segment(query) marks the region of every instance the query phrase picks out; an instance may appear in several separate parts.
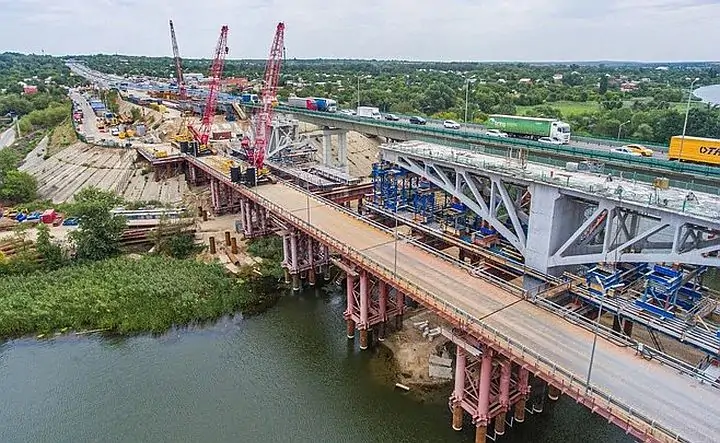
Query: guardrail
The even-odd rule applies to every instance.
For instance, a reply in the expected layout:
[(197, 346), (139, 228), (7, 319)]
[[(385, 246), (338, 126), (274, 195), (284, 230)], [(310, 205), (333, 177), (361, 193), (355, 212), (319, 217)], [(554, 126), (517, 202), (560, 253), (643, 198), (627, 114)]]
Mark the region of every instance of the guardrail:
[[(304, 115), (311, 117), (347, 123), (389, 128), (423, 135), (432, 134), (445, 138), (515, 148), (519, 147), (538, 152), (600, 160), (616, 163), (627, 167), (628, 165), (656, 170), (660, 173), (664, 171), (680, 174), (696, 175), (703, 177), (720, 178), (720, 167), (696, 164), (675, 162), (661, 159), (642, 157), (635, 157), (603, 151), (571, 146), (562, 146), (546, 144), (528, 140), (508, 138), (501, 139), (477, 133), (435, 127), (431, 127), (400, 122), (392, 122), (384, 120), (373, 120), (360, 117), (312, 111), (280, 105), (276, 109), (280, 111)], [(256, 105), (243, 104), (254, 108)]]
[[(535, 371), (541, 373), (559, 383), (562, 389), (572, 391), (576, 388), (578, 396), (591, 397), (594, 407), (604, 407), (609, 415), (613, 415), (625, 421), (644, 435), (671, 441), (689, 442), (677, 433), (665, 427), (582, 379), (519, 342), (511, 338), (468, 312), (453, 305), (424, 288), (417, 285), (397, 271), (369, 258), (363, 253), (316, 228), (309, 222), (301, 218), (250, 189), (249, 193), (266, 208), (282, 217), (323, 242), (352, 261), (370, 270), (375, 274), (422, 301), (427, 306), (435, 310), (447, 318), (453, 319), (461, 325), (471, 330), (491, 343), (497, 349), (501, 349), (510, 355), (515, 355), (527, 363), (533, 365)], [(584, 389), (585, 394), (580, 394), (580, 389)], [(606, 405), (598, 404), (597, 399)]]

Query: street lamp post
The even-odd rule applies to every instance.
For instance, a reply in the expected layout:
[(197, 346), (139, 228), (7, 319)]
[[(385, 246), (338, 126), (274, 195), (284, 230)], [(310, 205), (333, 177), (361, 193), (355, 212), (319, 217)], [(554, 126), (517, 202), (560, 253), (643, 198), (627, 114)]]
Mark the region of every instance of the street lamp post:
[(591, 376), (597, 342), (599, 327), (603, 309), (603, 302), (608, 290), (618, 288), (624, 286), (624, 283), (619, 283), (606, 288), (601, 281), (599, 277), (595, 276), (596, 280), (602, 289), (602, 296), (600, 297), (599, 310), (593, 330), (594, 335), (587, 377), (586, 384), (586, 394), (589, 393)]
[(360, 107), (360, 75), (358, 75), (357, 78), (357, 107)]
[(394, 240), (394, 275), (397, 275), (397, 256), (398, 234), (398, 218), (397, 207), (397, 203), (396, 201), (395, 208), (395, 219)]
[(620, 140), (621, 131), (623, 126), (627, 124), (631, 123), (631, 121), (627, 121), (619, 125), (617, 140)]
[(466, 79), (465, 84), (466, 93), (465, 96), (465, 116), (464, 118), (466, 130), (467, 130), (468, 120), (468, 114), (469, 94), (469, 83), (470, 83), (469, 79)]
[(690, 106), (691, 99), (693, 94), (693, 87), (695, 83), (700, 79), (696, 78), (691, 82), (688, 93), (688, 97), (685, 116), (683, 129), (679, 151), (678, 157), (680, 160), (682, 153), (686, 131), (688, 121)]

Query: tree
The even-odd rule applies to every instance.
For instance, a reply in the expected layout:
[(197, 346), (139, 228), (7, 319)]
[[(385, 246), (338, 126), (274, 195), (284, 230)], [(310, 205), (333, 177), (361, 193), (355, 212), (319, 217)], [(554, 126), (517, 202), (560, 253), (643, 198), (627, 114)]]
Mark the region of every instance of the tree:
[(42, 257), (45, 268), (52, 270), (62, 267), (66, 261), (65, 255), (60, 245), (53, 241), (53, 240), (47, 225), (41, 222), (37, 229), (38, 231), (36, 243), (36, 248)]
[(77, 258), (87, 260), (100, 260), (111, 257), (119, 252), (119, 241), (126, 224), (122, 217), (114, 216), (110, 213), (111, 209), (123, 201), (113, 193), (90, 187), (83, 190), (74, 195), (75, 202), (72, 208), (72, 212), (79, 217), (79, 229), (70, 233), (70, 238), (75, 244)]
[(606, 75), (602, 75), (600, 79), (599, 86), (599, 91), (598, 91), (600, 95), (604, 95), (607, 92), (608, 88), (608, 76)]
[(455, 102), (455, 91), (446, 84), (435, 82), (426, 90), (423, 98), (421, 99), (420, 104), (422, 111), (429, 115), (449, 108), (453, 106)]
[(132, 107), (130, 111), (133, 121), (139, 121), (142, 116), (142, 114), (141, 110), (136, 107)]
[(644, 141), (648, 141), (653, 140), (654, 132), (652, 126), (646, 123), (642, 123), (637, 127), (636, 131), (632, 134), (632, 138), (638, 139)]
[(13, 204), (32, 201), (36, 199), (37, 191), (37, 183), (34, 177), (24, 172), (13, 169), (3, 174), (0, 186), (0, 201), (5, 201)]

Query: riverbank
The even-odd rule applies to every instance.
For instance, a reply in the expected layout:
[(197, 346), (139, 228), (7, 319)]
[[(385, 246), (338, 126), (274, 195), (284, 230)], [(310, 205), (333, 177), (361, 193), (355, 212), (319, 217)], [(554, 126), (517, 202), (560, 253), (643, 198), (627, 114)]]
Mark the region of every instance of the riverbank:
[[(448, 352), (447, 339), (440, 334), (430, 338), (424, 335), (424, 328), (420, 328), (425, 322), (428, 329), (432, 329), (442, 326), (448, 327), (439, 317), (424, 309), (420, 309), (404, 316), (403, 327), (396, 331), (389, 333), (387, 338), (381, 344), (391, 351), (394, 364), (397, 369), (397, 382), (414, 389), (418, 389), (426, 392), (445, 387), (452, 382), (452, 373), (449, 369), (451, 362)], [(448, 365), (444, 370), (442, 365), (438, 365), (438, 360), (447, 360)]]
[(253, 313), (261, 311), (272, 305), (277, 299), (275, 292), (267, 290), (271, 285), (264, 275), (258, 275), (257, 280), (248, 272), (241, 274), (241, 278), (231, 278), (219, 264), (154, 256), (134, 258), (125, 256), (96, 262), (68, 266), (55, 271), (3, 277), (3, 295), (0, 299), (0, 337), (8, 338), (34, 334), (49, 334), (55, 332), (98, 330), (120, 334), (130, 334), (146, 332), (164, 332), (173, 326), (200, 323), (238, 312)]

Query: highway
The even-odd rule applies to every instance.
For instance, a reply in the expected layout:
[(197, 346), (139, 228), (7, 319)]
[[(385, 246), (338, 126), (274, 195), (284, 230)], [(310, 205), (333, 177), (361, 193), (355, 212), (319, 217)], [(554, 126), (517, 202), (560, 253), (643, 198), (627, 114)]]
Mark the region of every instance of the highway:
[[(111, 83), (115, 82), (128, 81), (121, 77), (92, 70), (82, 65), (72, 65), (71, 69), (79, 75), (81, 75), (103, 88), (108, 88)], [(600, 151), (604, 152), (608, 152), (615, 146), (623, 145), (619, 142), (598, 140), (597, 142), (588, 141), (584, 137), (583, 140), (571, 140), (569, 146)], [(486, 128), (482, 125), (472, 123), (466, 124), (459, 122), (462, 127), (456, 131), (480, 135), (485, 134)], [(426, 127), (438, 129), (444, 129), (442, 120), (438, 120), (427, 118), (427, 122)], [(397, 123), (409, 125), (416, 127), (419, 125), (410, 124), (408, 115), (395, 114), (401, 119), (393, 123)], [(220, 101), (232, 101), (239, 102), (241, 98), (228, 94), (221, 94)], [(150, 86), (142, 86), (130, 84), (129, 90), (136, 88), (138, 92), (146, 92)], [(667, 154), (656, 149), (653, 157), (659, 159), (667, 159)], [(333, 115), (353, 120), (363, 118), (337, 113)], [(196, 90), (197, 96), (204, 96), (204, 90)], [(319, 116), (326, 113), (318, 112)]]
[[(574, 374), (581, 380), (587, 375), (594, 334), (528, 302), (515, 303), (519, 298), (487, 282), (473, 277), (462, 269), (413, 245), (400, 241), (397, 245), (397, 274), (415, 284), (441, 300), (472, 315)], [(720, 431), (720, 423), (716, 419), (720, 414), (720, 392), (655, 361), (638, 357), (633, 349), (620, 347), (599, 337), (594, 360), (591, 382), (597, 389), (608, 393), (625, 405), (676, 432), (688, 440), (698, 442), (715, 442)], [(313, 196), (309, 197), (297, 189), (280, 184), (261, 186), (252, 190), (260, 196), (292, 213), (329, 236), (361, 253), (365, 260), (393, 270), (395, 261), (395, 243), (392, 235), (344, 213)]]
[(0, 136), (0, 151), (4, 148), (13, 144), (15, 140), (16, 134), (14, 128), (11, 127), (3, 132)]

